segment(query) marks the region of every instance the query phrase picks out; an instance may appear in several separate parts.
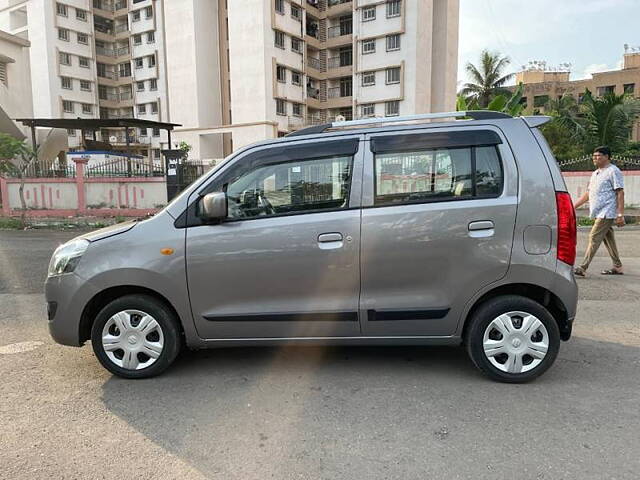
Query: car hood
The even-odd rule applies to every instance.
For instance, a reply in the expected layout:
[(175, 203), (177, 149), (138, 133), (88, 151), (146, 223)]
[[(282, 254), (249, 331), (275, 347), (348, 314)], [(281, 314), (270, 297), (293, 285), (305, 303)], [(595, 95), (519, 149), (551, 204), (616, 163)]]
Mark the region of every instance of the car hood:
[(117, 235), (124, 233), (130, 230), (135, 226), (137, 222), (136, 220), (132, 220), (127, 222), (115, 224), (111, 226), (107, 227), (91, 232), (82, 235), (81, 237), (91, 242), (93, 242)]

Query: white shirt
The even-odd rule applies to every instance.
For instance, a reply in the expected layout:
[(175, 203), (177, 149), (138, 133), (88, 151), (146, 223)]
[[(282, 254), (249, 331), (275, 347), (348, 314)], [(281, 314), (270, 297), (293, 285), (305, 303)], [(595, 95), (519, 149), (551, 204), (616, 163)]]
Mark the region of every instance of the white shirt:
[(615, 219), (617, 203), (616, 190), (624, 188), (624, 182), (622, 172), (614, 164), (609, 164), (608, 166), (595, 170), (592, 175), (588, 185), (589, 195), (590, 217), (595, 218)]

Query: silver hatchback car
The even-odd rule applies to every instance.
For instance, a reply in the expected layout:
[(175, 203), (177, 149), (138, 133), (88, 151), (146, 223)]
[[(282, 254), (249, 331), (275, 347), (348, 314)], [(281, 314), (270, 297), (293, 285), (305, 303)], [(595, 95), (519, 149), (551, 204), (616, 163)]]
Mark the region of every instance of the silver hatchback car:
[(561, 340), (569, 340), (576, 311), (577, 289), (572, 270), (576, 249), (576, 223), (572, 203), (554, 157), (538, 128), (547, 117), (513, 117), (487, 111), (434, 114), (336, 123), (307, 128), (280, 139), (252, 145), (233, 154), (218, 167), (197, 180), (154, 217), (85, 234), (57, 248), (51, 260), (46, 287), (50, 335), (60, 344), (78, 346), (90, 339), (97, 358), (111, 373), (128, 378), (151, 377), (167, 369), (184, 346), (194, 349), (228, 346), (299, 344), (362, 345), (464, 345), (474, 364), (492, 379), (507, 382), (524, 382), (539, 376), (555, 362)]

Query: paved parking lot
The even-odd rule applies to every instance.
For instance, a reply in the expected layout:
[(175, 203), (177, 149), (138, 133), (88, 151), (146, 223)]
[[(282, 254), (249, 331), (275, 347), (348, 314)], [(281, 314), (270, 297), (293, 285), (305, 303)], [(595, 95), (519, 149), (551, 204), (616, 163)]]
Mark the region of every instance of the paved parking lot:
[[(42, 286), (48, 260), (55, 246), (76, 233), (44, 231), (0, 231), (0, 478), (118, 478), (323, 479), (604, 479), (638, 479), (640, 469), (640, 228), (619, 230), (619, 247), (628, 274), (622, 277), (601, 277), (598, 272), (609, 265), (603, 248), (587, 279), (580, 279), (580, 304), (573, 340), (563, 344), (556, 365), (533, 384), (505, 385), (491, 382), (477, 373), (461, 348), (246, 348), (186, 353), (163, 377), (140, 381), (126, 381), (110, 376), (93, 357), (90, 347), (79, 349), (55, 345), (47, 334)], [(585, 231), (580, 233), (580, 250), (584, 249)]]

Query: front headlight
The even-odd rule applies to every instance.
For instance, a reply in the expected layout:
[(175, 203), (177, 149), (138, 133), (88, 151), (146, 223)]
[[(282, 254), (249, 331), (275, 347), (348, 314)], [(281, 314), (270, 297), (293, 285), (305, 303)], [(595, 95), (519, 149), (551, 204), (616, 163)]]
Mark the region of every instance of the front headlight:
[(73, 272), (88, 246), (90, 242), (84, 239), (76, 239), (62, 245), (56, 249), (49, 263), (48, 274), (49, 277)]

